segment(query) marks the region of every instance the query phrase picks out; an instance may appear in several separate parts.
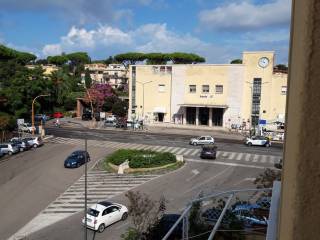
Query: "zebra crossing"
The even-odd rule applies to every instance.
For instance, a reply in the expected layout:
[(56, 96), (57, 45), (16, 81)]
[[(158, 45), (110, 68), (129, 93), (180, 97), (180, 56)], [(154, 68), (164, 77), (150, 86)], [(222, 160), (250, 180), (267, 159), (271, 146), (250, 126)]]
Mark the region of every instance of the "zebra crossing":
[[(148, 174), (132, 175), (134, 174), (119, 175), (114, 173), (110, 173), (103, 171), (92, 170), (88, 172), (87, 179), (87, 201), (88, 205), (93, 204), (99, 201), (106, 200), (116, 195), (127, 191), (150, 180), (159, 176), (155, 174)], [(73, 214), (80, 211), (84, 208), (84, 188), (85, 180), (84, 176), (82, 176), (62, 194), (45, 209), (41, 214)]]
[[(102, 147), (115, 149), (115, 150), (123, 148), (133, 149), (142, 150), (140, 149), (151, 150), (161, 152), (170, 152), (176, 154), (183, 155), (187, 157), (192, 157), (199, 156), (201, 149), (199, 148), (187, 148), (170, 146), (156, 145), (139, 144), (131, 143), (125, 143), (108, 141), (88, 140), (88, 146), (95, 147)], [(279, 162), (281, 156), (267, 155), (255, 154), (251, 153), (235, 152), (221, 151), (217, 151), (217, 159), (224, 160), (240, 161), (245, 162), (268, 164), (272, 164)], [(77, 145), (84, 145), (84, 139), (76, 139), (57, 137), (48, 139), (48, 141), (54, 143), (66, 144)]]
[[(83, 211), (85, 202), (84, 189), (84, 175), (80, 178), (55, 200), (34, 218), (7, 240), (25, 239), (25, 237), (31, 234), (64, 219), (69, 217), (74, 214)], [(155, 174), (148, 174), (132, 175), (134, 174), (119, 175), (103, 171), (93, 170), (89, 170), (87, 177), (87, 207), (102, 200), (106, 200), (114, 196), (125, 192), (133, 188), (159, 176)]]

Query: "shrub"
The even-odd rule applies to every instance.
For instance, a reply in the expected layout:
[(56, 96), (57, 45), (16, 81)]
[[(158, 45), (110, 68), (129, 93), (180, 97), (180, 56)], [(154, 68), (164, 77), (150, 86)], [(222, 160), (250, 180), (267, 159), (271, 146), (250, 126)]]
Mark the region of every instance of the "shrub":
[(161, 166), (172, 163), (176, 162), (176, 158), (174, 154), (166, 152), (162, 153), (157, 152), (149, 150), (138, 150), (124, 149), (120, 149), (115, 152), (107, 158), (107, 161), (113, 164), (118, 166), (124, 162), (125, 160), (129, 160), (129, 166), (132, 168), (149, 168)]

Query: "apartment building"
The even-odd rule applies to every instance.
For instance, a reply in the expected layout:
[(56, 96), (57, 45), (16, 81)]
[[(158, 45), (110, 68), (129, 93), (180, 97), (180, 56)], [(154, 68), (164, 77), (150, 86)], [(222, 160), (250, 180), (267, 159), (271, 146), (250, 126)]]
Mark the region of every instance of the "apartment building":
[(259, 52), (243, 52), (243, 64), (190, 64), (168, 65), (134, 65), (129, 68), (129, 109), (128, 116), (132, 119), (142, 119), (148, 122), (168, 122), (176, 124), (200, 125), (229, 127), (233, 124), (249, 127), (258, 124), (259, 120), (264, 122), (279, 121), (284, 121), (287, 86), (287, 73), (274, 71), (274, 65), (275, 53), (271, 51), (263, 51)]

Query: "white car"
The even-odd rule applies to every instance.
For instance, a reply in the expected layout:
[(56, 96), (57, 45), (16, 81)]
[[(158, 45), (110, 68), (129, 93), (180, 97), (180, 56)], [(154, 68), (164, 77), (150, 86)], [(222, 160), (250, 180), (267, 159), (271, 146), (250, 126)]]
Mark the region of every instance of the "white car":
[[(128, 215), (128, 210), (126, 206), (117, 203), (113, 203), (105, 201), (104, 201), (93, 205), (89, 208), (86, 215), (87, 221), (87, 228), (100, 232), (100, 233), (103, 232), (106, 227), (118, 221), (123, 220), (123, 221), (127, 219)], [(82, 222), (85, 226), (85, 220), (83, 217)]]
[(24, 139), (27, 140), (30, 145), (34, 148), (36, 148), (43, 145), (43, 141), (41, 137), (29, 137)]
[(261, 146), (270, 147), (271, 145), (271, 143), (267, 137), (261, 136), (254, 136), (250, 138), (246, 138), (245, 144), (249, 146)]
[(192, 145), (199, 145), (210, 144), (214, 144), (214, 138), (210, 136), (201, 136), (197, 138), (194, 138), (190, 139), (190, 140), (189, 144)]
[(35, 127), (31, 127), (33, 126), (29, 123), (23, 123), (19, 125), (19, 130), (25, 132), (31, 133), (33, 129), (35, 132), (36, 130), (36, 128)]

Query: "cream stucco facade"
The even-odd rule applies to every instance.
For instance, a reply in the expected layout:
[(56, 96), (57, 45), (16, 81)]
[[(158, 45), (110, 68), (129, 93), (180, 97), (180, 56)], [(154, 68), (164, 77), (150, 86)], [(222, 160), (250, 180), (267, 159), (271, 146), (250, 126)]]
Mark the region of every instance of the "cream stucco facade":
[(253, 120), (256, 124), (259, 119), (269, 122), (284, 119), (286, 97), (287, 73), (275, 73), (274, 68), (274, 52), (268, 51), (261, 52), (243, 52), (243, 64), (213, 64), (147, 65), (134, 65), (129, 68), (129, 110), (128, 115), (130, 119), (142, 119), (148, 122), (158, 121), (179, 124), (187, 124), (230, 127), (232, 124), (250, 126)]

